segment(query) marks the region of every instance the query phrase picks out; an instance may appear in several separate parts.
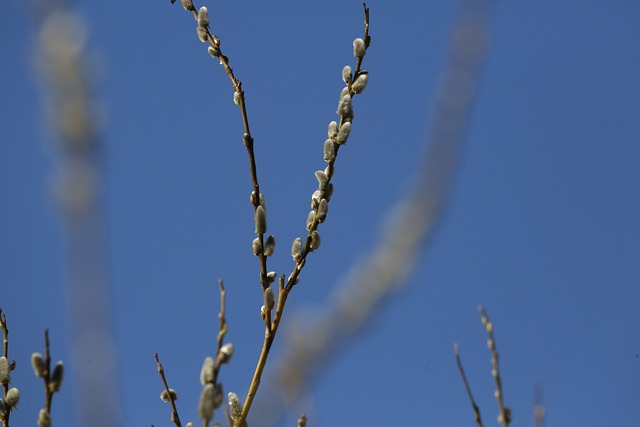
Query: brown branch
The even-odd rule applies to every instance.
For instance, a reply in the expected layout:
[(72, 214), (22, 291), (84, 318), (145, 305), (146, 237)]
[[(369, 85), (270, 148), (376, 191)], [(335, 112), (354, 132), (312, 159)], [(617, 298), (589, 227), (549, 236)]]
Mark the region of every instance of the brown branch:
[(221, 306), (220, 311), (218, 315), (219, 323), (219, 331), (217, 337), (217, 345), (216, 354), (213, 377), (213, 383), (216, 384), (221, 364), (219, 361), (218, 353), (219, 354), (223, 345), (223, 339), (226, 334), (227, 330), (227, 326), (225, 314), (226, 314), (226, 293), (222, 279), (218, 279), (218, 283), (220, 290), (220, 294)]
[(158, 353), (155, 353), (155, 358), (157, 366), (158, 372), (160, 376), (165, 387), (166, 395), (169, 402), (172, 408), (172, 412), (171, 419), (174, 424), (178, 427), (182, 427), (177, 408), (175, 403), (174, 394), (175, 392), (171, 390), (168, 384), (164, 374), (164, 369), (159, 359)]
[(478, 427), (483, 427), (483, 425), (480, 413), (480, 408), (476, 403), (473, 397), (472, 392), (465, 373), (461, 360), (458, 343), (456, 341), (454, 344), (454, 352), (459, 372), (463, 381), (466, 391), (468, 397), (472, 406), (475, 416), (475, 421)]

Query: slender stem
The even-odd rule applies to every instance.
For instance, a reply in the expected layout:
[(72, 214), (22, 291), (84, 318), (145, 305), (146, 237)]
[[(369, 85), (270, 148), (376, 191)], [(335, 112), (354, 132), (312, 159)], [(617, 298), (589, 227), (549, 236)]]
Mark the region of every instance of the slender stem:
[(155, 358), (157, 366), (158, 372), (160, 376), (165, 387), (166, 394), (170, 404), (172, 408), (172, 414), (171, 419), (177, 427), (182, 427), (177, 408), (175, 402), (175, 400), (165, 377), (163, 367), (159, 359), (158, 353), (155, 353)]
[(466, 391), (468, 397), (472, 406), (475, 416), (475, 421), (478, 427), (483, 427), (482, 418), (481, 420), (480, 410), (473, 397), (470, 386), (467, 379), (461, 360), (458, 343), (456, 341), (454, 344), (454, 351), (457, 364), (459, 372), (462, 378)]

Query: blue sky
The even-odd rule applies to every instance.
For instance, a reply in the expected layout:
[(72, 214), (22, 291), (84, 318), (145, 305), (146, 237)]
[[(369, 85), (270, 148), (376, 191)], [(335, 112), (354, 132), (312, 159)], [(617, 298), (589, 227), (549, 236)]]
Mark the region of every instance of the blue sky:
[[(462, 161), (444, 217), (403, 291), (389, 298), (363, 333), (339, 351), (300, 410), (308, 411), (311, 425), (473, 425), (473, 416), (454, 363), (452, 343), (460, 342), (464, 364), (487, 426), (496, 422), (490, 361), (476, 305), (484, 303), (493, 321), (501, 358), (506, 403), (514, 410), (514, 425), (531, 425), (534, 387), (543, 384), (548, 425), (634, 425), (640, 417), (640, 326), (639, 307), (640, 175), (640, 49), (640, 7), (635, 1), (591, 1), (497, 2), (492, 17), (491, 47), (474, 107)], [(172, 386), (179, 390), (181, 419), (197, 422), (200, 362), (215, 350), (218, 276), (227, 283), (229, 334), (237, 352), (221, 374), (225, 388), (244, 397), (260, 347), (262, 333), (257, 259), (250, 253), (254, 219), (249, 203), (250, 181), (240, 119), (227, 76), (197, 39), (193, 19), (169, 0), (141, 6), (114, 2), (77, 2), (89, 30), (89, 44), (101, 81), (97, 95), (106, 113), (104, 197), (114, 332), (118, 347), (117, 391), (127, 425), (169, 425), (169, 408), (158, 399), (161, 387), (152, 355), (159, 351)], [(322, 148), (328, 122), (334, 119), (342, 66), (353, 63), (351, 41), (362, 34), (361, 3), (333, 0), (320, 3), (197, 2), (209, 7), (212, 26), (246, 91), (261, 183), (269, 209), (269, 228), (279, 241), (272, 267), (281, 273), (290, 270), (289, 242), (304, 231), (309, 196), (317, 184), (313, 172), (324, 167)], [(322, 227), (323, 246), (309, 258), (300, 286), (293, 292), (285, 319), (311, 319), (355, 260), (367, 251), (391, 206), (403, 197), (415, 175), (456, 9), (454, 2), (371, 2), (371, 46), (364, 64), (370, 75), (367, 91), (355, 99), (356, 118), (348, 145), (340, 152), (329, 219)], [(51, 329), (53, 358), (69, 361), (69, 323), (65, 293), (64, 236), (50, 191), (56, 155), (46, 140), (41, 92), (33, 64), (33, 15), (23, 3), (0, 3), (2, 78), (0, 142), (0, 305), (9, 317), (11, 356), (19, 363), (11, 378), (23, 394), (11, 425), (33, 424), (44, 397), (28, 363), (31, 352), (42, 351), (42, 330)], [(74, 425), (71, 380), (53, 400), (55, 425)]]

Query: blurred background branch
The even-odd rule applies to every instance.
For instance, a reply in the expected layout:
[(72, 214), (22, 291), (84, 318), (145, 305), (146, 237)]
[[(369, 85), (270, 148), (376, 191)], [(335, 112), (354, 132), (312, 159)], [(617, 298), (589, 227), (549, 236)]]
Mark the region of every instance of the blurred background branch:
[(117, 373), (117, 353), (114, 338), (106, 243), (106, 228), (103, 204), (102, 177), (104, 170), (101, 141), (102, 118), (100, 105), (95, 96), (98, 70), (89, 50), (87, 27), (66, 1), (37, 1), (34, 8), (37, 13), (36, 63), (46, 96), (45, 113), (49, 137), (52, 141), (54, 165), (52, 188), (62, 224), (67, 275), (66, 295), (72, 359), (69, 366), (73, 372), (76, 416), (76, 426), (111, 427), (121, 425), (121, 417)]

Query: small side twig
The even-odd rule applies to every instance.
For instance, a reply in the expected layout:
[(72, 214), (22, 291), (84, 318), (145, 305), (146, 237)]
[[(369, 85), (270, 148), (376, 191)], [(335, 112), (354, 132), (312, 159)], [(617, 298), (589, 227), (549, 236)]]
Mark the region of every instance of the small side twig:
[(475, 401), (463, 367), (459, 351), (459, 346), (456, 341), (454, 344), (454, 351), (457, 364), (459, 372), (463, 381), (466, 391), (474, 412), (475, 416), (475, 421), (478, 427), (483, 427), (483, 423), (481, 418), (479, 405), (477, 405)]
[(45, 394), (45, 406), (40, 410), (37, 423), (39, 427), (50, 426), (52, 422), (51, 419), (52, 399), (54, 394), (59, 391), (64, 377), (64, 365), (62, 361), (58, 361), (52, 371), (51, 363), (50, 343), (48, 329), (44, 331), (45, 339), (45, 353), (44, 357), (38, 352), (33, 353), (31, 357), (31, 362), (35, 375), (43, 379)]
[(177, 395), (175, 391), (169, 387), (169, 386), (164, 373), (164, 369), (161, 363), (159, 358), (158, 353), (155, 353), (155, 358), (157, 366), (158, 372), (164, 385), (165, 389), (161, 395), (162, 400), (166, 401), (171, 404), (172, 410), (171, 421), (178, 427), (182, 427), (175, 401), (177, 399)]
[(508, 427), (511, 421), (511, 411), (509, 407), (505, 406), (503, 398), (502, 382), (499, 370), (499, 356), (493, 331), (493, 327), (483, 306), (479, 304), (478, 309), (481, 315), (481, 319), (488, 335), (488, 339), (487, 344), (492, 354), (491, 361), (493, 367), (492, 372), (496, 385), (495, 395), (498, 405), (499, 411), (498, 422), (505, 427)]
[(214, 366), (213, 377), (213, 384), (217, 383), (218, 375), (220, 368), (222, 359), (218, 356), (221, 352), (223, 345), (223, 341), (227, 331), (226, 312), (226, 291), (222, 279), (218, 279), (218, 283), (220, 290), (220, 305), (221, 303), (220, 311), (218, 315), (219, 323), (219, 331), (217, 337), (216, 362)]
[(538, 384), (535, 388), (534, 393), (534, 410), (533, 408), (534, 416), (534, 427), (544, 427), (545, 421), (545, 408), (543, 402), (542, 396), (543, 394), (542, 389), (542, 385)]

